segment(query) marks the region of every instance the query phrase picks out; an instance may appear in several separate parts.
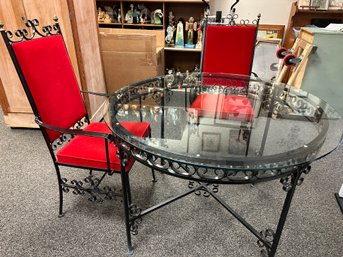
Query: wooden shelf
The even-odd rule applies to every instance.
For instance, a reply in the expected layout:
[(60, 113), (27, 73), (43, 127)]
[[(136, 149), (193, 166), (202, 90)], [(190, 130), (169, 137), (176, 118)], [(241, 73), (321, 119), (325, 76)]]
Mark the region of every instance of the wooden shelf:
[(107, 25), (111, 26), (112, 25), (116, 26), (120, 26), (123, 24), (121, 23), (112, 23), (98, 22), (98, 25)]
[[(166, 3), (203, 3), (203, 1), (201, 0), (95, 0), (98, 2), (130, 2), (134, 3), (145, 2), (149, 2)], [(207, 0), (204, 2), (208, 3), (211, 1)]]
[(164, 47), (164, 50), (167, 51), (185, 52), (201, 52), (201, 48), (189, 48), (173, 47)]
[[(96, 0), (97, 6), (104, 10), (106, 6), (111, 6), (116, 5), (121, 11), (121, 23), (99, 23), (99, 27), (106, 29), (118, 29), (121, 33), (128, 34), (136, 33), (141, 34), (156, 34), (156, 46), (165, 50), (161, 52), (163, 65), (162, 73), (167, 68), (177, 68), (184, 72), (187, 70), (192, 70), (195, 65), (200, 65), (201, 49), (195, 48), (184, 48), (166, 47), (165, 42), (166, 32), (169, 22), (169, 13), (173, 12), (175, 24), (181, 19), (186, 22), (191, 17), (193, 17), (195, 21), (199, 22), (203, 16), (206, 5), (202, 0)], [(137, 24), (127, 23), (124, 19), (127, 12), (130, 8), (131, 3), (136, 9), (137, 4), (144, 4), (151, 12), (157, 9), (161, 9), (163, 13), (162, 23), (161, 25), (151, 24)], [(209, 0), (204, 1), (209, 5)]]
[(163, 30), (164, 26), (163, 25), (151, 24), (148, 23), (144, 24), (139, 23), (141, 24), (125, 23), (122, 25), (125, 27), (149, 27), (158, 28), (162, 28)]

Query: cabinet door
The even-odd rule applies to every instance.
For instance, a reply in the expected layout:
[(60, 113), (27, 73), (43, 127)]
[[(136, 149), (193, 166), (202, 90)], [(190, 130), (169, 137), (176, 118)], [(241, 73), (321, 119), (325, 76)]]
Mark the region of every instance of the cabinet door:
[[(11, 60), (6, 47), (2, 39), (0, 41), (0, 75), (2, 83), (1, 97), (2, 101), (7, 103), (7, 108), (3, 109), (5, 117), (9, 112), (16, 112), (25, 114), (26, 113), (32, 113), (31, 109), (21, 84)], [(11, 1), (0, 1), (0, 19), (5, 25), (5, 29), (9, 30), (13, 30), (24, 26), (21, 17), (25, 16), (25, 11), (21, 0), (13, 0)]]
[[(69, 12), (67, 2), (63, 0), (51, 0), (47, 1), (33, 0), (11, 0), (9, 1), (0, 1), (0, 19), (5, 25), (5, 29), (12, 31), (19, 28), (24, 28), (23, 19), (38, 19), (41, 25), (53, 24), (53, 16), (58, 15), (62, 31), (70, 57), (78, 81), (80, 82), (80, 78), (79, 73), (71, 23), (69, 17)], [(4, 120), (7, 125), (11, 127), (37, 127), (35, 123), (31, 108), (29, 104), (17, 74), (11, 60), (2, 38), (0, 41), (0, 53), (2, 57), (0, 60), (0, 68), (1, 88), (0, 92), (1, 102), (6, 104), (4, 112)]]
[(76, 52), (75, 47), (71, 22), (69, 16), (69, 11), (67, 1), (63, 0), (51, 0), (47, 1), (33, 0), (22, 0), (23, 5), (25, 9), (25, 19), (39, 19), (40, 25), (53, 24), (53, 17), (56, 15), (59, 19), (59, 21), (64, 40), (66, 44), (71, 61), (78, 81), (80, 85), (79, 72), (77, 62)]
[[(75, 46), (77, 50), (78, 68), (79, 66), (81, 85), (82, 89), (95, 92), (106, 92), (106, 87), (100, 50), (99, 41), (99, 33), (97, 25), (96, 6), (95, 1), (73, 0), (68, 0), (69, 9), (74, 38)], [(102, 97), (96, 96), (89, 94), (84, 94), (85, 102), (89, 115), (92, 117), (100, 107), (104, 100)]]

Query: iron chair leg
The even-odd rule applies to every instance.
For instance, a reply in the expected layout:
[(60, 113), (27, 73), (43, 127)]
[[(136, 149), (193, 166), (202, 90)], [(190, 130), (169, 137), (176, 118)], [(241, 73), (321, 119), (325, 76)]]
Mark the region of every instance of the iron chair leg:
[[(152, 178), (153, 176), (152, 182), (154, 182), (154, 184), (157, 180), (156, 181), (155, 171), (152, 167), (151, 169), (152, 173)], [(150, 139), (152, 135), (151, 134), (151, 129), (149, 129), (149, 133), (148, 136)]]
[(126, 234), (127, 238), (128, 252), (129, 255), (132, 255), (134, 251), (133, 248), (131, 239), (130, 224), (130, 213), (129, 206), (131, 202), (131, 196), (129, 183), (128, 172), (125, 171), (124, 154), (123, 150), (119, 147), (119, 156), (121, 167), (121, 180), (122, 184), (123, 200), (125, 219)]
[(156, 175), (155, 176), (155, 171), (152, 167), (151, 169), (153, 178), (152, 181), (153, 182), (155, 182), (153, 183), (157, 182)]
[(131, 255), (133, 254), (133, 248), (131, 240), (130, 226), (130, 222), (129, 203), (129, 199), (128, 194), (129, 196), (128, 187), (128, 173), (126, 172), (121, 172), (122, 187), (123, 193), (123, 200), (125, 216), (125, 220), (126, 232), (128, 248), (128, 254)]
[(62, 180), (59, 167), (55, 164), (56, 173), (58, 182), (59, 190), (59, 213), (58, 217), (60, 217), (60, 218), (64, 216), (63, 209), (63, 193), (62, 184)]

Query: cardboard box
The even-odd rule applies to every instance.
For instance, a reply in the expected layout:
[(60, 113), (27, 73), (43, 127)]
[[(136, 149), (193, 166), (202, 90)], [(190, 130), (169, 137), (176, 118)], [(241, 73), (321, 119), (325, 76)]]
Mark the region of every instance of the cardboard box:
[(164, 53), (163, 47), (156, 47), (156, 35), (152, 34), (136, 33), (127, 33), (121, 30), (117, 31), (112, 29), (100, 29), (100, 45), (103, 62), (106, 85), (108, 93), (115, 92), (115, 91), (132, 83), (149, 78), (164, 74)]

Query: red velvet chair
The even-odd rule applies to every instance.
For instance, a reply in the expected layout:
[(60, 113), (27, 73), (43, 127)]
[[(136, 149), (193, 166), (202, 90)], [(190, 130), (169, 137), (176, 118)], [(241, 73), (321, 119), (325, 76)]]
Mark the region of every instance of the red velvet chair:
[[(240, 24), (236, 25), (232, 18), (228, 24), (218, 23), (212, 23), (205, 19), (203, 45), (203, 50), (201, 60), (201, 71), (203, 72), (202, 87), (199, 94), (191, 104), (191, 111), (200, 117), (207, 116), (225, 119), (239, 120), (247, 122), (251, 122), (254, 116), (254, 111), (249, 99), (245, 97), (247, 90), (248, 81), (242, 76), (250, 76), (252, 68), (258, 25), (260, 16), (253, 24)], [(229, 94), (224, 94), (219, 96), (206, 93), (203, 89), (208, 86), (231, 87), (235, 87), (236, 95), (229, 95), (232, 90), (228, 90)], [(234, 75), (238, 79), (227, 79), (226, 74)], [(211, 74), (217, 74), (212, 77)], [(222, 79), (219, 78), (222, 73)]]
[[(101, 201), (105, 199), (112, 199), (118, 197), (123, 197), (122, 193), (110, 187), (100, 187), (101, 183), (106, 176), (116, 173), (129, 172), (134, 162), (132, 158), (127, 161), (125, 169), (121, 171), (120, 160), (117, 156), (117, 148), (114, 143), (115, 138), (105, 123), (99, 122), (90, 122), (68, 54), (56, 19), (56, 23), (52, 26), (43, 27), (43, 33), (38, 30), (38, 20), (25, 21), (29, 31), (24, 30), (17, 30), (14, 34), (1, 28), (1, 33), (16, 69), (34, 113), (36, 121), (40, 128), (52, 158), (57, 175), (59, 191), (59, 215), (63, 217), (63, 192), (71, 191), (75, 194), (87, 195), (91, 201)], [(87, 170), (87, 177), (83, 180), (68, 180), (62, 177), (60, 170), (61, 166), (81, 168)], [(150, 125), (145, 122), (138, 123), (122, 122), (123, 126), (134, 135), (145, 138), (150, 132)], [(130, 194), (128, 197), (130, 203)]]

